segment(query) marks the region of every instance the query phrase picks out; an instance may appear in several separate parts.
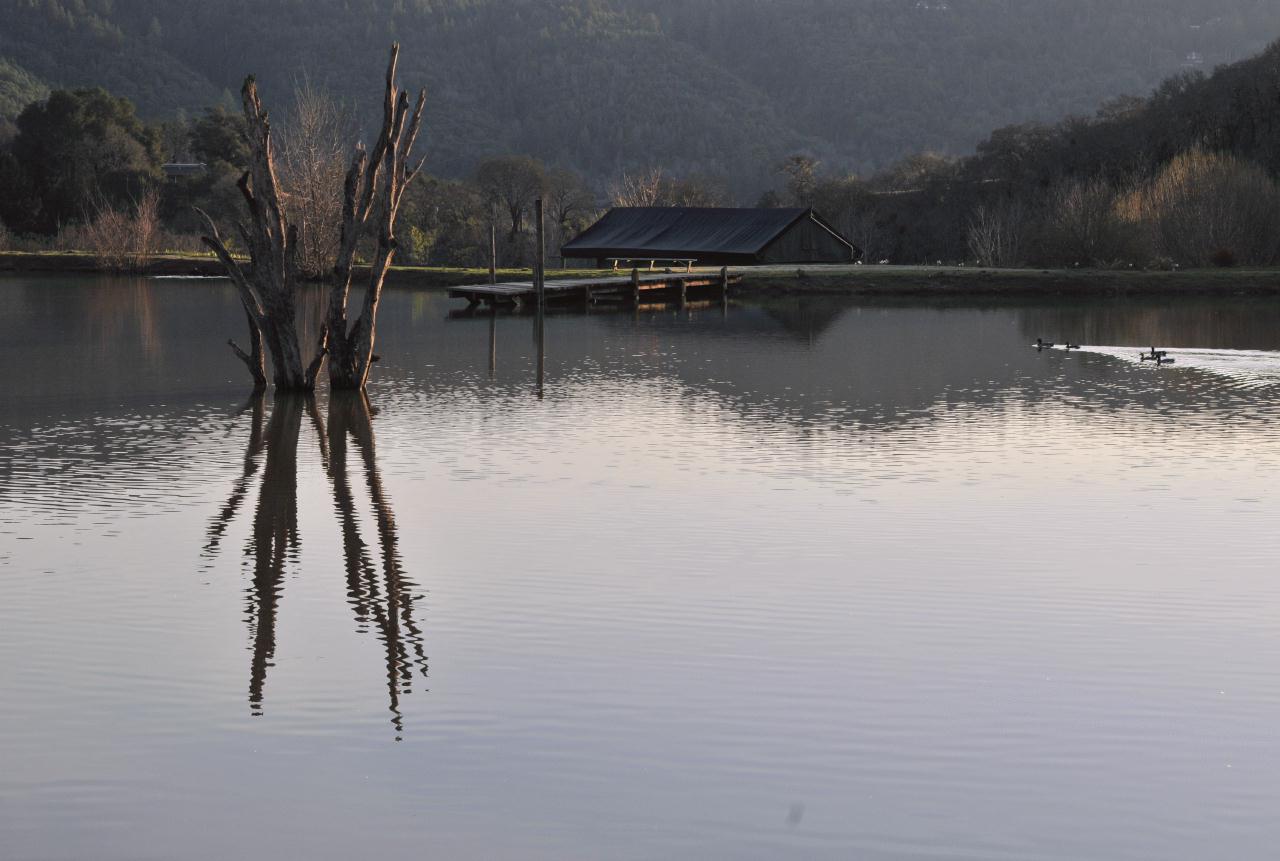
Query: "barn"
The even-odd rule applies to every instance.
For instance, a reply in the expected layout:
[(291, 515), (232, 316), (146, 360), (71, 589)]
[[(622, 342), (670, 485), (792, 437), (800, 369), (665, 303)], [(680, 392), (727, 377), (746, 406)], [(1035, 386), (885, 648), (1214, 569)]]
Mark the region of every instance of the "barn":
[(655, 261), (719, 266), (738, 265), (850, 263), (860, 258), (860, 250), (809, 208), (778, 208), (623, 207), (611, 209), (599, 221), (560, 249), (563, 259), (590, 260), (601, 266)]

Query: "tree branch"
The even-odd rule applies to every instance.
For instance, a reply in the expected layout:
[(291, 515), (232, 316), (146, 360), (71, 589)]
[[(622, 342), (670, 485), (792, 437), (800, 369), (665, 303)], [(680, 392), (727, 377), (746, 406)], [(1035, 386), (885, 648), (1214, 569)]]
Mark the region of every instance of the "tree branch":
[(246, 278), (240, 266), (234, 259), (227, 248), (212, 218), (202, 209), (195, 206), (195, 210), (205, 221), (209, 234), (201, 237), (203, 243), (212, 250), (221, 263), (236, 287), (243, 305), (253, 324), (261, 327), (264, 322), (264, 313), (261, 301)]

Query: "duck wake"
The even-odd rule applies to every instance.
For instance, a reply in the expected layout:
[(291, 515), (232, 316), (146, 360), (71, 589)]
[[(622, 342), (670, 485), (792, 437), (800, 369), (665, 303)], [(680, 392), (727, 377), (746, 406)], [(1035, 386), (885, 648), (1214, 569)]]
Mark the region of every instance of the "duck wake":
[(1082, 345), (1076, 352), (1087, 354), (1103, 355), (1164, 372), (1188, 369), (1210, 373), (1230, 379), (1240, 385), (1250, 387), (1280, 386), (1280, 351), (1236, 350), (1182, 348), (1159, 346), (1174, 362), (1159, 366), (1153, 361), (1140, 359), (1141, 355), (1148, 352), (1149, 347), (1131, 347)]

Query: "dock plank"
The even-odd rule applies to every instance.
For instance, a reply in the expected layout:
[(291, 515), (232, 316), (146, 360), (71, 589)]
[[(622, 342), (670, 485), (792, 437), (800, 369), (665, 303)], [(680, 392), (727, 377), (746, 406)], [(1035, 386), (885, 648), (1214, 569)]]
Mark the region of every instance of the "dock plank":
[[(467, 299), (472, 302), (489, 301), (508, 301), (534, 298), (536, 285), (531, 281), (512, 281), (493, 284), (460, 285), (447, 289), (451, 297)], [(583, 277), (548, 280), (544, 286), (548, 298), (567, 294), (577, 296), (585, 293), (613, 293), (630, 290), (633, 286), (632, 275), (626, 275), (597, 278)], [(720, 286), (721, 280), (720, 273), (642, 273), (637, 276), (636, 285), (643, 291)], [(731, 275), (730, 284), (740, 281), (740, 276)]]

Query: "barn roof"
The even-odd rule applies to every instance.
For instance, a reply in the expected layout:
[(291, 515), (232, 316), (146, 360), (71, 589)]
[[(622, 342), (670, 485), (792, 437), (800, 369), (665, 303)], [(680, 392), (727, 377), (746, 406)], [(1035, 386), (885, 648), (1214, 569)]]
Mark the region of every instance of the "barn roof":
[(610, 210), (594, 225), (562, 248), (562, 256), (584, 258), (630, 257), (662, 259), (676, 259), (706, 257), (737, 257), (753, 259), (800, 220), (810, 217), (852, 250), (853, 246), (809, 209), (799, 208), (759, 209), (739, 208), (643, 207), (621, 207)]

